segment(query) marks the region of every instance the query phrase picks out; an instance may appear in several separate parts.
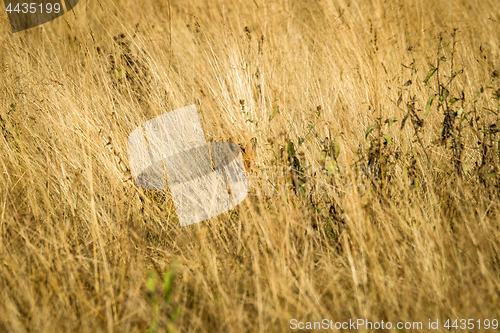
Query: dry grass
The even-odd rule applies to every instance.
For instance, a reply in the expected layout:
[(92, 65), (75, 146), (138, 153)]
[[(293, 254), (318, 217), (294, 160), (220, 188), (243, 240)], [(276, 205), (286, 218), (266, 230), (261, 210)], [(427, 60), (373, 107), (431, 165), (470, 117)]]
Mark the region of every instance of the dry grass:
[[(0, 331), (13, 332), (142, 332), (158, 323), (160, 330), (215, 332), (290, 332), (290, 319), (309, 321), (327, 318), (337, 321), (361, 318), (377, 321), (420, 321), (454, 319), (499, 319), (500, 263), (498, 136), (486, 128), (499, 120), (485, 109), (499, 108), (490, 88), (475, 98), (482, 86), (500, 88), (499, 79), (491, 83), (493, 70), (500, 68), (500, 8), (495, 0), (437, 2), (429, 0), (391, 1), (172, 1), (170, 18), (168, 1), (81, 1), (72, 13), (40, 27), (12, 35), (5, 11), (0, 18)], [(149, 118), (196, 102), (207, 140), (236, 142), (244, 149), (255, 187), (270, 185), (261, 173), (307, 167), (311, 176), (298, 185), (285, 176), (273, 181), (280, 187), (290, 189), (286, 194), (249, 196), (236, 210), (181, 230), (168, 194), (142, 190), (130, 179), (127, 134)], [(441, 81), (452, 71), (464, 70), (453, 82), (449, 98), (466, 96), (456, 104), (471, 113), (466, 121), (449, 123), (456, 137), (439, 142), (445, 108), (437, 109), (437, 96), (426, 118), (425, 105), (433, 91), (422, 82), (439, 55), (448, 59), (440, 63)], [(147, 290), (145, 281), (164, 274), (177, 259), (178, 265), (170, 302), (154, 301), (155, 293)], [(364, 195), (347, 194), (339, 197), (325, 191), (309, 196), (313, 183), (335, 184), (360, 181), (366, 189)], [(355, 179), (353, 168), (363, 165), (382, 171), (376, 177)], [(365, 131), (380, 118), (398, 118), (391, 127), (385, 124), (365, 137)], [(337, 146), (339, 154), (321, 159), (321, 150)], [(324, 166), (331, 169), (333, 177), (310, 171)], [(383, 134), (389, 135), (392, 142), (385, 147)], [(178, 319), (168, 320), (178, 307)], [(429, 82), (435, 89), (437, 74)], [(453, 28), (458, 28), (453, 47)]]

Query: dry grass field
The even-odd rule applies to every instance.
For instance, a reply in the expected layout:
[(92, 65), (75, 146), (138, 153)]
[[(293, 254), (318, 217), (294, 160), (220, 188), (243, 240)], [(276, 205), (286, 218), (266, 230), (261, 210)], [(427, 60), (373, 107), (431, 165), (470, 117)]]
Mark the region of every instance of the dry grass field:
[[(377, 322), (424, 322), (424, 328), (400, 330), (425, 332), (430, 321), (440, 320), (438, 332), (451, 331), (443, 327), (447, 319), (473, 319), (476, 326), (463, 331), (485, 331), (485, 320), (500, 319), (500, 8), (497, 1), (367, 0), (249, 0), (179, 1), (83, 0), (72, 12), (44, 25), (12, 35), (3, 4), (0, 19), (0, 332), (290, 332), (290, 321), (311, 322), (326, 319), (338, 322), (361, 319)], [(235, 210), (181, 229), (169, 193), (138, 188), (130, 173), (127, 137), (132, 130), (154, 116), (196, 103), (207, 141), (231, 141), (243, 148), (252, 192)]]

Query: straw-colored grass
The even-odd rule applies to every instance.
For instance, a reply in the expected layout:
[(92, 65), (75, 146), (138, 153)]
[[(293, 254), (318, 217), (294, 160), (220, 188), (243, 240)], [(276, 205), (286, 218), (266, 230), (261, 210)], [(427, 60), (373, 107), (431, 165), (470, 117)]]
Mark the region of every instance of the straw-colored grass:
[[(500, 86), (500, 79), (493, 80), (492, 71), (500, 69), (500, 8), (497, 1), (378, 1), (315, 0), (311, 1), (176, 1), (81, 1), (74, 11), (44, 25), (13, 35), (3, 6), (0, 23), (0, 332), (134, 332), (175, 330), (179, 332), (291, 332), (290, 319), (305, 322), (326, 319), (340, 322), (359, 319), (388, 322), (422, 322), (426, 332), (429, 320), (438, 320), (441, 332), (446, 319), (474, 319), (476, 332), (478, 319), (500, 320), (499, 165), (495, 113), (499, 105), (493, 94)], [(243, 147), (254, 195), (250, 195), (235, 210), (181, 229), (169, 193), (139, 189), (131, 178), (127, 141), (130, 132), (149, 118), (195, 103), (208, 141), (232, 141)], [(426, 104), (433, 91), (422, 82), (440, 56), (447, 57), (429, 83), (433, 90), (453, 72), (463, 70), (450, 85), (448, 99), (466, 97), (449, 107), (469, 118), (451, 122), (452, 137), (440, 142), (444, 115), (436, 97), (426, 117)], [(161, 277), (178, 262), (169, 302), (162, 299)], [(300, 186), (288, 176), (293, 168), (309, 168)], [(390, 126), (384, 123), (366, 136), (366, 130), (380, 118), (398, 120)], [(355, 166), (379, 171), (362, 178)], [(346, 192), (340, 197), (328, 190), (335, 184)], [(362, 196), (353, 192), (351, 182), (364, 189)], [(312, 184), (324, 186), (314, 193)], [(331, 177), (320, 171), (326, 166)]]

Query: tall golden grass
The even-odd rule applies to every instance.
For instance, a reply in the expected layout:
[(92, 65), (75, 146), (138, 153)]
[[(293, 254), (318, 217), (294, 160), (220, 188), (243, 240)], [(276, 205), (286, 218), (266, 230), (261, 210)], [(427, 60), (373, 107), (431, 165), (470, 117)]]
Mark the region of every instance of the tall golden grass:
[[(492, 71), (500, 69), (500, 8), (496, 1), (355, 1), (333, 0), (291, 1), (157, 1), (82, 1), (72, 12), (42, 26), (12, 35), (5, 10), (0, 17), (0, 332), (140, 332), (149, 331), (208, 332), (289, 332), (291, 318), (302, 322), (324, 320), (423, 321), (439, 319), (441, 332), (446, 319), (500, 319), (500, 247), (498, 181), (498, 141), (494, 129), (498, 104), (493, 97), (500, 80), (493, 80)], [(169, 193), (139, 189), (131, 178), (127, 145), (128, 134), (143, 122), (165, 112), (196, 103), (207, 140), (236, 142), (244, 149), (254, 193), (234, 210), (212, 219), (181, 229)], [(449, 97), (465, 98), (452, 106), (461, 105), (468, 119), (453, 123), (453, 137), (441, 141), (444, 116), (436, 97), (426, 117), (426, 104), (433, 92), (423, 81), (438, 62), (441, 70), (428, 81), (435, 90), (438, 76), (447, 83), (450, 72), (464, 70), (453, 80)], [(345, 194), (340, 197), (325, 190), (309, 195), (312, 183), (342, 184)], [(176, 276), (170, 289), (172, 299), (164, 300), (162, 278), (177, 262)], [(375, 177), (355, 178), (356, 168), (363, 165), (379, 171)], [(293, 168), (309, 168), (309, 178), (293, 183)], [(350, 182), (363, 185), (363, 196), (346, 190)], [(263, 171), (285, 172), (283, 177), (264, 178)], [(258, 189), (264, 187), (281, 190), (266, 196)], [(378, 118), (398, 120), (390, 127)], [(331, 176), (316, 171), (325, 165)], [(382, 124), (366, 135), (370, 125)]]

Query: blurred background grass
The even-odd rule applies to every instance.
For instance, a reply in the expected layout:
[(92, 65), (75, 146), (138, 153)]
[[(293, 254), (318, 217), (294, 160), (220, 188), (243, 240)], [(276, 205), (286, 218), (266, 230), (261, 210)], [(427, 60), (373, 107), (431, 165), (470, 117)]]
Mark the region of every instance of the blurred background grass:
[[(12, 35), (5, 10), (0, 17), (0, 330), (11, 332), (126, 331), (277, 332), (290, 330), (290, 320), (311, 321), (326, 318), (338, 321), (360, 318), (376, 321), (424, 321), (431, 319), (499, 319), (499, 217), (498, 100), (495, 93), (500, 86), (494, 71), (500, 68), (500, 10), (495, 1), (350, 1), (334, 0), (294, 1), (101, 1), (81, 2), (73, 11), (45, 25)], [(218, 217), (181, 229), (169, 193), (139, 189), (130, 176), (127, 135), (143, 122), (165, 112), (196, 103), (207, 140), (237, 142), (244, 151), (254, 193), (235, 209)], [(347, 190), (354, 185), (363, 187), (363, 196)], [(439, 64), (439, 69), (425, 85), (426, 75)], [(426, 105), (433, 94), (438, 95), (428, 109)], [(336, 188), (344, 191), (340, 196), (327, 189)], [(166, 286), (160, 283), (168, 271)]]

